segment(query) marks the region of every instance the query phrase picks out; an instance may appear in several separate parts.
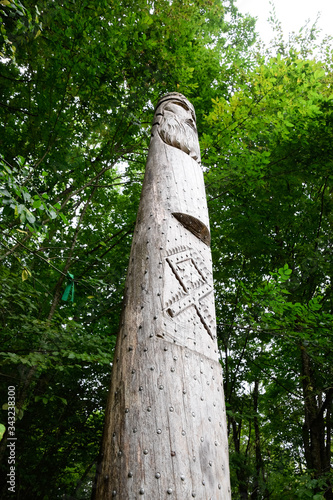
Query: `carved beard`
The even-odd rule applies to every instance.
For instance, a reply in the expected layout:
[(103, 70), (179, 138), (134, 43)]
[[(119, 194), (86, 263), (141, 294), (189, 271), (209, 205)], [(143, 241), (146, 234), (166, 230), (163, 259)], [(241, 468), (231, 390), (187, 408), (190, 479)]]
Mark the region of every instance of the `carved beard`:
[(197, 133), (195, 129), (184, 120), (180, 120), (176, 114), (167, 110), (164, 110), (163, 116), (158, 127), (158, 131), (161, 138), (166, 144), (170, 145), (182, 150), (195, 160), (200, 162), (200, 152)]

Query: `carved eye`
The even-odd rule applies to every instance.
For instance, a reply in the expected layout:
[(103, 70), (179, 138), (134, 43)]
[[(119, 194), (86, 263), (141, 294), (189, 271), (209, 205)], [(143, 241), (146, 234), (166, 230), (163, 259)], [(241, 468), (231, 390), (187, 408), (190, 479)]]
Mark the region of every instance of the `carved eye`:
[(192, 118), (190, 119), (185, 120), (185, 121), (187, 124), (188, 125), (194, 130), (196, 130), (196, 126), (195, 122)]
[(176, 105), (180, 107), (181, 107), (187, 111), (189, 111), (189, 110), (188, 106), (184, 103), (178, 101), (175, 101), (171, 103), (175, 105)]
[(184, 107), (179, 104), (181, 103), (175, 102), (168, 102), (165, 107), (164, 109), (167, 110), (174, 111), (172, 112), (177, 112), (179, 107), (183, 108)]

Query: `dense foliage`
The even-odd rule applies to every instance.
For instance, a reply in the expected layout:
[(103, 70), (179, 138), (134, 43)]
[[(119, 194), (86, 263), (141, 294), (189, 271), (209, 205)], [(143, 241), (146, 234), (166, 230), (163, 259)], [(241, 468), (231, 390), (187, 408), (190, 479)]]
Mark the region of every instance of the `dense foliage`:
[(291, 50), (287, 57), (276, 56), (247, 74), (245, 83), (227, 100), (215, 99), (214, 108), (207, 120), (211, 128), (203, 142), (215, 164), (207, 173), (213, 229), (221, 349), (225, 362), (226, 396), (229, 407), (229, 422), (232, 444), (236, 453), (231, 456), (234, 481), (238, 486), (240, 498), (247, 498), (249, 488), (253, 498), (322, 498), (321, 493), (332, 499), (330, 490), (332, 399), (332, 256), (332, 148), (333, 104), (331, 92), (331, 76), (322, 64), (300, 58)]
[[(140, 193), (154, 105), (161, 94), (176, 90), (185, 94), (196, 107), (211, 220), (219, 341), (225, 377), (233, 499), (332, 499), (330, 475), (333, 383), (332, 370), (332, 133), (333, 129), (332, 54), (327, 44), (324, 56), (311, 56), (313, 32), (295, 38), (289, 47), (278, 37), (269, 52), (250, 50), (254, 37), (254, 20), (240, 16), (232, 1), (208, 0), (191, 1), (109, 0), (33, 1), (5, 0), (0, 3), (1, 31), (0, 102), (1, 220), (0, 278), (1, 362), (1, 498), (89, 498), (103, 424), (103, 416), (131, 240)], [(7, 491), (7, 386), (16, 386), (16, 494)]]

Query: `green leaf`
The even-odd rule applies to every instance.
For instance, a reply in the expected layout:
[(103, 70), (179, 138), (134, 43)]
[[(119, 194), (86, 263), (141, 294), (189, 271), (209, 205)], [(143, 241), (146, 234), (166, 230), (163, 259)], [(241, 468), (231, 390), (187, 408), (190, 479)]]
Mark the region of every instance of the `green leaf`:
[(25, 158), (21, 156), (17, 156), (17, 162), (21, 168), (25, 165)]
[(42, 201), (39, 199), (37, 200), (35, 200), (33, 204), (33, 208), (38, 208), (42, 205)]
[(26, 217), (30, 224), (33, 224), (36, 220), (35, 216), (27, 209), (26, 210)]
[(6, 428), (3, 424), (0, 423), (0, 440), (1, 440), (5, 432)]
[(57, 213), (52, 209), (51, 208), (48, 212), (51, 218), (51, 219), (55, 219), (57, 217)]
[(69, 223), (67, 219), (63, 213), (61, 212), (59, 212), (58, 215), (60, 216), (64, 223), (68, 225)]

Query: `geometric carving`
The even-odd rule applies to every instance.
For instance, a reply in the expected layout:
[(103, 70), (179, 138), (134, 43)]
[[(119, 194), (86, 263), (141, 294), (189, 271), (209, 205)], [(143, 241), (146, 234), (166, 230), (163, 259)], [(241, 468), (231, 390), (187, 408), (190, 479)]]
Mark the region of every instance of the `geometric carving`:
[(204, 265), (203, 261), (194, 250), (187, 249), (168, 256), (166, 260), (174, 276), (177, 280), (179, 285), (177, 292), (171, 290), (167, 293), (168, 299), (165, 304), (165, 311), (174, 319), (190, 307), (194, 308), (204, 327), (213, 340), (215, 337), (215, 320), (213, 300), (210, 296), (213, 292), (213, 288), (211, 283), (212, 279), (211, 274)]
[(210, 233), (206, 225), (198, 219), (188, 214), (180, 213), (176, 212), (172, 214), (181, 224), (193, 234), (202, 241), (208, 246), (210, 246), (211, 238)]

